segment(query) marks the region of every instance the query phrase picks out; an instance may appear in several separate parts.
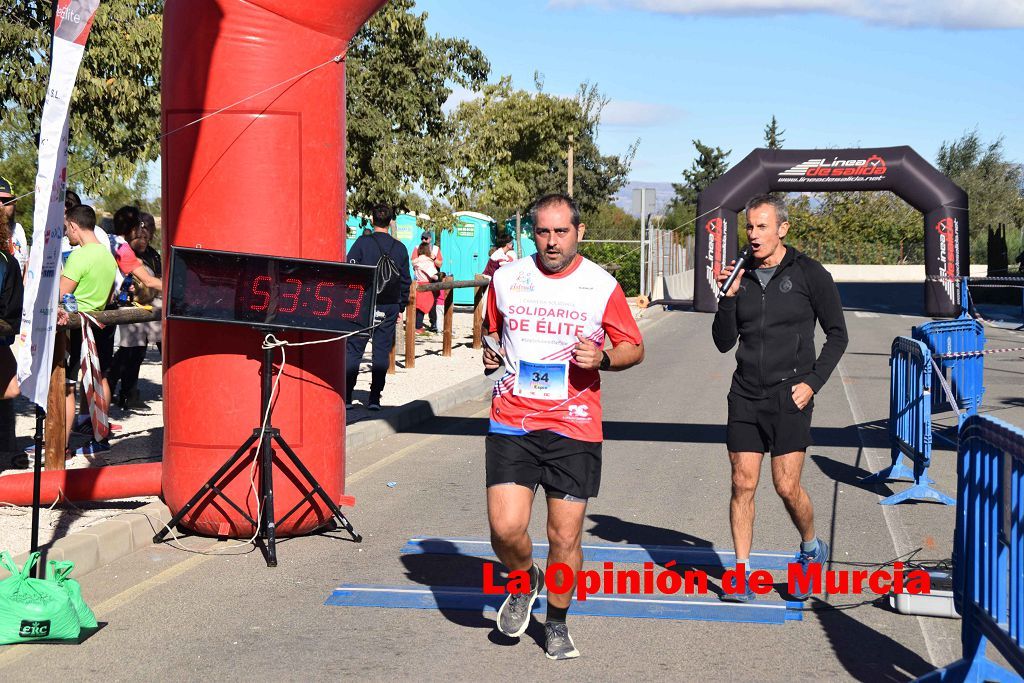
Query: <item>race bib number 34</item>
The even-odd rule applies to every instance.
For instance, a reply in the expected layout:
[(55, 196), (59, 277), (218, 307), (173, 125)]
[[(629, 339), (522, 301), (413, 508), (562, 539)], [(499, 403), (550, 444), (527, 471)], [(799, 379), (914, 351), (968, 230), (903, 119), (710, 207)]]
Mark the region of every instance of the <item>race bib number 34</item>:
[(552, 363), (536, 363), (520, 359), (517, 378), (513, 391), (514, 395), (525, 398), (555, 400), (564, 400), (568, 398), (568, 362)]

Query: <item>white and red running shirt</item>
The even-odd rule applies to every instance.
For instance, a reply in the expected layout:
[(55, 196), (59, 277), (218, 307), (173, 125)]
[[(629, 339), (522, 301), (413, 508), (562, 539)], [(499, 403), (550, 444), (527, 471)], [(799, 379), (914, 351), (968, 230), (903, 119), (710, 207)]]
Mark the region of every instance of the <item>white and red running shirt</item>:
[(642, 337), (620, 286), (612, 276), (596, 264), (578, 255), (572, 264), (561, 273), (552, 274), (539, 267), (536, 255), (504, 265), (495, 272), (488, 291), (485, 327), (490, 333), (499, 333), (507, 363), (504, 374), (495, 383), (491, 402), (490, 433), (519, 435), (547, 429), (566, 437), (589, 442), (601, 442), (603, 438), (599, 371), (583, 369), (572, 363), (572, 353), (580, 334), (603, 348), (606, 334), (614, 345), (626, 342), (641, 344)]

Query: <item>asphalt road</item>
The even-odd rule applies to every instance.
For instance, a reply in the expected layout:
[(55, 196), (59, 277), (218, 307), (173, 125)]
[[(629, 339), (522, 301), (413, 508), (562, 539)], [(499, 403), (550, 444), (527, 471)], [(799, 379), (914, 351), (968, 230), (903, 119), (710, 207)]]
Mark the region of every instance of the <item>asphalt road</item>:
[[(33, 645), (0, 648), (0, 675), (3, 679), (224, 680), (402, 680), (527, 679), (554, 676), (594, 680), (664, 677), (687, 680), (908, 680), (959, 657), (959, 621), (899, 615), (869, 595), (829, 597), (808, 602), (802, 620), (777, 625), (569, 616), (574, 638), (583, 656), (572, 662), (549, 662), (542, 653), (543, 628), (537, 620), (518, 642), (495, 633), (492, 613), (324, 606), (324, 601), (340, 583), (480, 586), (484, 560), (464, 556), (400, 555), (399, 550), (410, 537), (485, 537), (483, 450), (487, 404), (478, 401), (348, 456), (348, 490), (359, 502), (347, 514), (366, 539), (357, 546), (338, 533), (291, 539), (279, 544), (280, 567), (267, 569), (260, 554), (245, 546), (211, 556), (165, 546), (144, 549), (83, 578), (83, 592), (105, 626), (79, 646)], [(649, 355), (640, 367), (604, 379), (605, 438), (602, 494), (589, 505), (584, 542), (730, 547), (728, 520), (729, 471), (724, 446), (725, 395), (734, 364), (731, 354), (718, 354), (710, 340), (711, 316), (687, 312), (656, 313), (644, 330)], [(892, 338), (920, 322), (920, 286), (844, 286), (852, 342), (839, 370), (816, 399), (814, 445), (805, 467), (804, 482), (815, 504), (819, 534), (833, 543), (833, 570), (880, 564), (919, 547), (918, 559), (949, 558), (954, 509), (932, 504), (880, 507), (879, 497), (906, 485), (871, 488), (858, 480), (889, 462), (884, 420), (887, 413), (888, 351)], [(1024, 424), (1020, 394), (1021, 354), (1002, 354), (987, 360), (986, 408), (1017, 424)], [(766, 464), (757, 497), (756, 550), (796, 551), (799, 539), (773, 489)], [(952, 451), (937, 451), (931, 474), (947, 494), (956, 491)], [(1024, 334), (992, 329), (990, 346), (1024, 346)], [(222, 548), (230, 544), (193, 537), (182, 539), (192, 549)], [(531, 528), (534, 539), (543, 539), (544, 520), (540, 501)]]

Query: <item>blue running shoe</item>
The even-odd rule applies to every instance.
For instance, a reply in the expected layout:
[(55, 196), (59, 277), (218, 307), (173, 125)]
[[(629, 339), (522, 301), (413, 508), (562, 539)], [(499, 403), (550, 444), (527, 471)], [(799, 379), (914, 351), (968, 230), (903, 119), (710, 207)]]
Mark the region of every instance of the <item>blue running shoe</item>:
[(75, 450), (75, 455), (81, 455), (85, 456), (90, 455), (94, 455), (110, 451), (111, 447), (106, 441), (97, 441), (92, 439), (88, 442)]
[[(818, 545), (816, 550), (812, 552), (800, 551), (795, 559), (802, 565), (805, 573), (807, 568), (810, 564), (824, 564), (829, 558), (830, 549), (828, 544), (818, 537), (817, 541)], [(807, 600), (812, 593), (809, 591), (805, 593), (794, 593), (793, 597), (798, 600)]]
[(746, 571), (745, 578), (746, 593), (729, 593), (724, 591), (724, 584), (723, 587), (723, 592), (719, 599), (722, 601), (729, 602), (746, 603), (753, 602), (756, 598), (756, 594), (750, 589), (750, 571)]

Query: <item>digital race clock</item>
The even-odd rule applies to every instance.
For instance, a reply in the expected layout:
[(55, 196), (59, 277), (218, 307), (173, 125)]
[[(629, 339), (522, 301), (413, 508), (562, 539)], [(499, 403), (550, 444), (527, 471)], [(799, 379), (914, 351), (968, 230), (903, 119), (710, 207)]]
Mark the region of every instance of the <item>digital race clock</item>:
[(375, 281), (376, 267), (372, 266), (176, 247), (171, 247), (170, 284), (167, 318), (241, 324), (257, 327), (332, 332), (347, 332), (369, 328), (373, 320), (376, 294)]

